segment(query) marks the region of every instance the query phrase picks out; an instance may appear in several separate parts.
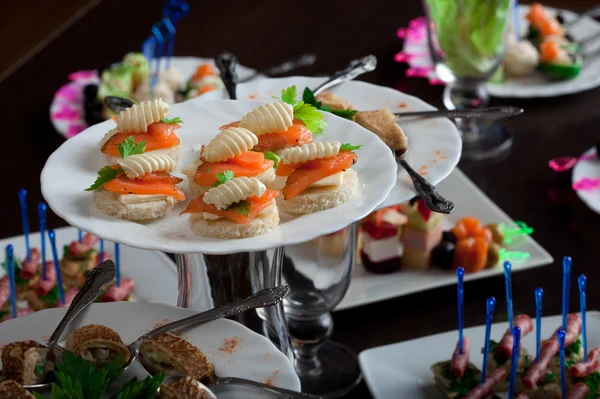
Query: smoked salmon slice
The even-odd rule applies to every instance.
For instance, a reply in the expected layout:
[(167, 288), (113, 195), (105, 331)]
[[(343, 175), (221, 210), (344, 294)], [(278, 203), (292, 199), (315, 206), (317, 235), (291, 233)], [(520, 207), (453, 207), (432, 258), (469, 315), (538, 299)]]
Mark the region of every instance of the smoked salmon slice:
[(112, 136), (101, 148), (101, 152), (107, 155), (116, 156), (120, 156), (117, 146), (130, 136), (134, 137), (134, 142), (137, 143), (142, 141), (146, 141), (145, 151), (147, 152), (164, 148), (169, 148), (174, 147), (180, 144), (180, 138), (175, 134), (170, 134), (169, 136), (162, 138), (157, 137), (157, 135), (146, 132), (147, 133), (137, 133), (133, 134), (129, 133), (118, 133)]
[(220, 174), (227, 170), (231, 170), (235, 177), (253, 177), (259, 175), (264, 172), (273, 167), (274, 163), (272, 160), (265, 159), (263, 153), (252, 153), (258, 155), (247, 155), (244, 153), (239, 156), (227, 161), (214, 163), (203, 163), (197, 170), (193, 180), (197, 184), (203, 186), (209, 186), (217, 182), (216, 174)]
[(275, 197), (279, 195), (278, 191), (267, 189), (264, 194), (260, 197), (253, 196), (246, 199), (250, 206), (248, 215), (244, 215), (233, 209), (218, 210), (213, 204), (206, 204), (203, 200), (203, 195), (192, 200), (186, 209), (180, 214), (189, 213), (196, 213), (205, 212), (220, 216), (241, 224), (248, 224), (264, 209), (270, 205)]
[(124, 176), (119, 176), (103, 185), (101, 188), (119, 195), (126, 195), (130, 194), (141, 195), (165, 195), (174, 197), (176, 200), (181, 201), (185, 200), (185, 193), (173, 184), (161, 182), (145, 182), (138, 179), (132, 180)]
[(526, 17), (527, 20), (535, 27), (540, 27), (546, 19), (545, 10), (544, 6), (540, 3), (535, 3), (531, 5), (530, 10)]
[(171, 175), (166, 172), (156, 172), (152, 173), (148, 173), (133, 180), (139, 180), (144, 182), (153, 183), (157, 183), (176, 184), (181, 183), (184, 179)]
[(290, 147), (311, 143), (313, 140), (313, 135), (303, 124), (294, 124), (285, 131), (283, 132), (265, 134), (258, 137), (258, 142), (253, 149), (255, 151), (275, 151)]
[(327, 158), (313, 160), (302, 165), (291, 173), (286, 181), (286, 185), (283, 190), (284, 199), (290, 199), (302, 193), (307, 188), (314, 183), (326, 177), (350, 168), (357, 162), (357, 155), (351, 151), (340, 151), (336, 156)]

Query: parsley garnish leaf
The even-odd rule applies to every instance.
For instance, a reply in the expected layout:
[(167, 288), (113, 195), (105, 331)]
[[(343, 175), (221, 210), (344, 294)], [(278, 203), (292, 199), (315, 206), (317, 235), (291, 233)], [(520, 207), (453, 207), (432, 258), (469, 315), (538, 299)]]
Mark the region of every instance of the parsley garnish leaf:
[(182, 124), (183, 122), (180, 117), (175, 117), (173, 118), (164, 118), (160, 119), (160, 123), (161, 122), (169, 124)]
[(250, 205), (251, 205), (248, 201), (244, 200), (240, 201), (231, 205), (226, 209), (231, 209), (235, 210), (237, 213), (243, 216), (248, 216), (250, 212)]
[(332, 110), (332, 107), (328, 105), (323, 105), (322, 102), (316, 100), (314, 93), (307, 86), (303, 93), (303, 100), (304, 102), (313, 106), (319, 110), (332, 113), (337, 116), (347, 119), (352, 120), (354, 116), (358, 111), (356, 110)]
[(293, 85), (281, 91), (281, 101), (285, 103), (287, 103), (293, 106), (294, 105), (298, 102), (297, 99), (297, 90), (295, 85)]
[[(354, 116), (358, 111), (356, 110), (331, 110), (330, 112), (335, 115), (346, 119), (352, 120)], [(323, 108), (324, 107), (320, 108), (323, 109)]]
[(281, 158), (276, 154), (270, 151), (266, 151), (264, 154), (264, 156), (265, 158), (273, 161), (274, 163), (274, 168), (277, 169)]
[(547, 372), (544, 377), (542, 381), (538, 382), (538, 385), (542, 386), (546, 384), (552, 383), (556, 381), (556, 374), (552, 372)]
[(579, 355), (581, 351), (582, 345), (581, 338), (578, 338), (578, 339), (565, 349), (565, 355), (570, 354), (575, 355)]
[(353, 151), (360, 149), (363, 145), (352, 145), (349, 143), (345, 143), (341, 145), (340, 150), (344, 150)]
[(99, 188), (117, 176), (120, 170), (115, 169), (110, 166), (106, 166), (98, 172), (98, 176), (95, 182), (89, 187), (84, 190), (87, 191), (93, 191)]
[(39, 299), (43, 302), (47, 304), (53, 305), (57, 304), (59, 299), (59, 295), (58, 286), (56, 286), (51, 290), (44, 296), (40, 296)]
[(225, 170), (221, 173), (219, 173), (215, 176), (217, 180), (211, 187), (216, 187), (234, 178), (234, 174), (233, 171), (229, 170)]
[(446, 367), (444, 375), (451, 379), (449, 389), (450, 392), (458, 394), (457, 395), (458, 398), (467, 393), (472, 389), (479, 383), (479, 379), (478, 379), (474, 369), (468, 366), (463, 376), (459, 378), (456, 378), (450, 375), (449, 368), (450, 364), (448, 361)]
[(596, 372), (584, 378), (583, 381), (588, 387), (590, 391), (591, 397), (595, 397), (600, 386), (600, 372)]
[(130, 136), (117, 145), (117, 148), (122, 158), (125, 158), (131, 155), (143, 154), (145, 150), (146, 140), (135, 143), (133, 136)]
[(322, 133), (327, 126), (326, 122), (324, 121), (324, 117), (323, 113), (313, 106), (302, 101), (294, 105), (294, 118), (299, 120), (303, 122), (308, 130), (315, 134)]

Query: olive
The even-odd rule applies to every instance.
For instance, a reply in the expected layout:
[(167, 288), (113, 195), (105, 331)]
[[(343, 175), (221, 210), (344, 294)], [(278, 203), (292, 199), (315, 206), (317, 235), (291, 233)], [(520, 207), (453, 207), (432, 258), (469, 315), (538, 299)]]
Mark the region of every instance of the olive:
[(499, 245), (503, 245), (504, 243), (505, 238), (504, 233), (499, 224), (490, 224), (486, 226), (491, 230), (492, 234), (492, 238), (493, 242)]
[(452, 267), (455, 248), (455, 244), (453, 242), (445, 241), (441, 241), (432, 251), (432, 263), (437, 266), (443, 269), (451, 269)]
[(500, 251), (502, 247), (496, 243), (494, 242), (490, 242), (488, 246), (488, 253), (486, 267), (492, 267), (496, 265), (500, 260)]
[(454, 235), (451, 231), (444, 231), (442, 234), (442, 241), (450, 242), (455, 244), (456, 243), (456, 239)]

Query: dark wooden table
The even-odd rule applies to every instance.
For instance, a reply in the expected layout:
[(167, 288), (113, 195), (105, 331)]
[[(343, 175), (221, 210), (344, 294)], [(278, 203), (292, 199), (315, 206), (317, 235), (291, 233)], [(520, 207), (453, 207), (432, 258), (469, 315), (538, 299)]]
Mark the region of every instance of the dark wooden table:
[[(460, 167), (486, 194), (514, 219), (523, 220), (535, 227), (534, 237), (557, 259), (553, 265), (517, 273), (513, 277), (514, 311), (532, 313), (534, 309), (533, 289), (540, 286), (545, 290), (544, 314), (560, 313), (560, 260), (565, 254), (574, 257), (573, 276), (586, 272), (589, 280), (588, 308), (600, 308), (600, 294), (593, 288), (600, 279), (600, 241), (599, 216), (588, 209), (570, 189), (570, 173), (554, 173), (546, 165), (551, 157), (581, 154), (600, 138), (600, 88), (575, 95), (549, 99), (519, 100), (493, 100), (491, 105), (508, 104), (525, 108), (525, 114), (506, 123), (506, 127), (514, 136), (514, 145), (508, 156), (502, 159), (473, 164), (461, 163)], [(316, 65), (296, 73), (309, 75), (329, 73), (346, 65), (350, 59), (372, 53), (380, 59), (377, 70), (360, 79), (391, 87), (419, 97), (440, 108), (442, 88), (429, 86), (425, 80), (404, 77), (404, 67), (394, 63), (391, 57), (402, 48), (395, 30), (423, 12), (419, 1), (376, 1), (366, 3), (356, 1), (286, 2), (191, 2), (192, 13), (180, 23), (175, 54), (213, 57), (222, 48), (233, 52), (243, 64), (256, 68), (266, 67), (300, 53), (313, 52), (319, 56)], [(5, 172), (3, 210), (0, 236), (7, 237), (21, 233), (16, 192), (21, 187), (28, 188), (31, 203), (41, 200), (39, 175), (46, 159), (63, 141), (49, 123), (48, 110), (53, 94), (73, 70), (90, 69), (119, 60), (126, 51), (137, 50), (149, 32), (150, 24), (159, 18), (163, 0), (105, 0), (73, 24), (0, 84), (0, 120), (4, 121), (4, 144), (0, 146), (0, 158)], [(347, 345), (357, 352), (373, 347), (449, 330), (456, 329), (454, 287), (448, 287), (335, 313), (334, 339)], [(503, 298), (503, 278), (497, 277), (466, 284), (465, 325), (484, 324), (484, 301), (490, 294)], [(349, 397), (360, 398), (371, 397), (362, 383)], [(594, 4), (595, 0), (581, 0), (575, 3), (580, 9)], [(65, 225), (64, 221), (50, 215), (50, 226)], [(504, 301), (500, 300), (497, 306), (498, 319), (503, 319)], [(573, 287), (571, 300), (575, 310), (578, 291)], [(30, 219), (35, 220), (34, 207), (30, 207)]]

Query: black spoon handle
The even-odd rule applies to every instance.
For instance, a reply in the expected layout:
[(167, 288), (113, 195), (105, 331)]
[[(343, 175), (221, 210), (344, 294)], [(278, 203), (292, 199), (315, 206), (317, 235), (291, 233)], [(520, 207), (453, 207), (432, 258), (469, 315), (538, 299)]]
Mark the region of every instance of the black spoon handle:
[(431, 111), (405, 112), (398, 112), (394, 114), (399, 118), (406, 117), (445, 117), (452, 118), (475, 119), (479, 119), (496, 120), (518, 115), (523, 113), (523, 109), (517, 107), (507, 106), (498, 106), (494, 107), (477, 109), (439, 110)]
[(268, 77), (280, 75), (291, 71), (298, 68), (312, 65), (316, 60), (316, 55), (312, 54), (302, 54), (302, 55), (286, 61), (278, 65), (270, 67), (266, 69), (259, 71), (255, 71), (250, 75), (243, 79), (237, 81), (238, 84), (247, 82), (254, 79), (260, 75), (270, 76)]
[(434, 212), (446, 214), (450, 214), (454, 209), (454, 204), (450, 201), (446, 199), (437, 192), (436, 188), (418, 173), (403, 159), (397, 159), (397, 161), (407, 172), (411, 178), (418, 195), (422, 198), (429, 209)]
[(217, 56), (215, 60), (215, 64), (219, 70), (221, 78), (227, 91), (230, 98), (234, 100), (237, 99), (236, 89), (237, 81), (237, 75), (236, 68), (238, 64), (237, 58), (231, 53), (225, 51), (221, 51)]

